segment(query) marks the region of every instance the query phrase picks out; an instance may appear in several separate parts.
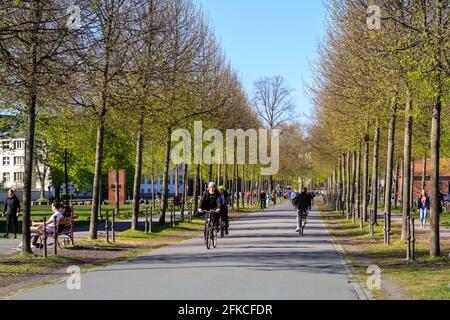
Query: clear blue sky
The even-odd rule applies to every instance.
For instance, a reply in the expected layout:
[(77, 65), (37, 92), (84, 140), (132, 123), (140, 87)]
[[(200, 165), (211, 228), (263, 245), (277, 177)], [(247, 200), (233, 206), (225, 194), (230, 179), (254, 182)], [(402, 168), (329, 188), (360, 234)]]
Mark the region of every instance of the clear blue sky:
[(233, 66), (237, 71), (250, 98), (253, 94), (253, 83), (261, 77), (280, 75), (284, 77), (289, 87), (295, 90), (294, 94), (298, 108), (298, 113), (309, 113), (311, 104), (304, 91), (304, 82), (310, 82), (311, 72), (309, 64), (317, 58), (316, 45), (324, 33), (325, 14), (322, 0), (197, 0), (203, 7), (209, 20), (215, 28), (216, 35)]

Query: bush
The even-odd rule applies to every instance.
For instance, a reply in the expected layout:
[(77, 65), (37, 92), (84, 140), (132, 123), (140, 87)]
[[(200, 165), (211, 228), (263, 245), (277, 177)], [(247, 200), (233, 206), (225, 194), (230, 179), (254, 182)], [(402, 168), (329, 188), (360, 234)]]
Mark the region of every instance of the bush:
[(38, 199), (37, 200), (38, 204), (42, 205), (43, 204), (47, 204), (48, 202), (49, 201), (45, 198), (40, 198)]

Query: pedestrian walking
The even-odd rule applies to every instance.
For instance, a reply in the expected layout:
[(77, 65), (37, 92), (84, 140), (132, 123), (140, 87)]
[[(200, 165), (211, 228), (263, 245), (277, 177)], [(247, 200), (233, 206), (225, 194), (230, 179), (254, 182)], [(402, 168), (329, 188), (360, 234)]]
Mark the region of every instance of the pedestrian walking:
[(18, 198), (15, 194), (14, 190), (8, 190), (8, 197), (5, 202), (3, 213), (3, 215), (6, 215), (6, 232), (3, 237), (8, 239), (10, 231), (12, 225), (14, 225), (14, 239), (18, 238), (17, 237), (18, 229), (18, 219), (20, 212), (20, 202)]
[(427, 194), (425, 190), (423, 190), (420, 197), (418, 198), (417, 203), (417, 207), (419, 208), (420, 212), (420, 224), (422, 228), (426, 228), (428, 210), (429, 212), (430, 208), (430, 198)]

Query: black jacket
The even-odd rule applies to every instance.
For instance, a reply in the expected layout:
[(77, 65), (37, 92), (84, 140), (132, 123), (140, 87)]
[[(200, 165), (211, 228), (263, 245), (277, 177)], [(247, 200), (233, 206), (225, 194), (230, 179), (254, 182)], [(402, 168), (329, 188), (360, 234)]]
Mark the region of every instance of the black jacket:
[(311, 207), (311, 197), (306, 193), (303, 193), (299, 194), (297, 198), (298, 198), (297, 205), (298, 210), (300, 210), (305, 211), (310, 209)]
[(20, 202), (17, 196), (15, 195), (11, 198), (8, 197), (5, 202), (4, 207), (3, 213), (7, 215), (16, 215), (20, 210)]
[[(424, 208), (423, 207), (422, 200), (422, 196), (420, 196), (417, 200), (417, 207), (420, 209)], [(430, 204), (430, 197), (428, 196), (426, 196), (426, 201), (425, 208), (430, 209), (431, 205)]]
[(217, 190), (214, 194), (211, 195), (207, 190), (203, 195), (200, 202), (200, 208), (205, 211), (209, 211), (213, 210), (220, 209), (221, 206), (220, 201), (220, 194)]

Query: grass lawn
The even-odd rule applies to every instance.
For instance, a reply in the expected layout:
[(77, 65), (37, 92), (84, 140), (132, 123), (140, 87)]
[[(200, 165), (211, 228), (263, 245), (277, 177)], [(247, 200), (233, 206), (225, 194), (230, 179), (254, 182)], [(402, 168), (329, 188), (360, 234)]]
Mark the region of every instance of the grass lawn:
[[(382, 278), (388, 280), (401, 289), (406, 297), (410, 299), (422, 299), (445, 300), (450, 299), (450, 239), (441, 239), (442, 258), (429, 258), (429, 234), (417, 229), (416, 262), (406, 261), (406, 243), (400, 240), (401, 227), (400, 223), (393, 223), (392, 245), (385, 245), (383, 239), (383, 226), (376, 227), (375, 237), (370, 239), (368, 225), (362, 231), (358, 225), (354, 225), (336, 212), (323, 212), (322, 215), (331, 233), (337, 242), (342, 245), (349, 259), (357, 270), (362, 281), (366, 281), (368, 276), (366, 272), (369, 265), (378, 265), (382, 271)], [(374, 292), (375, 297), (381, 299), (388, 299), (390, 295), (387, 288), (382, 285), (382, 292)]]

